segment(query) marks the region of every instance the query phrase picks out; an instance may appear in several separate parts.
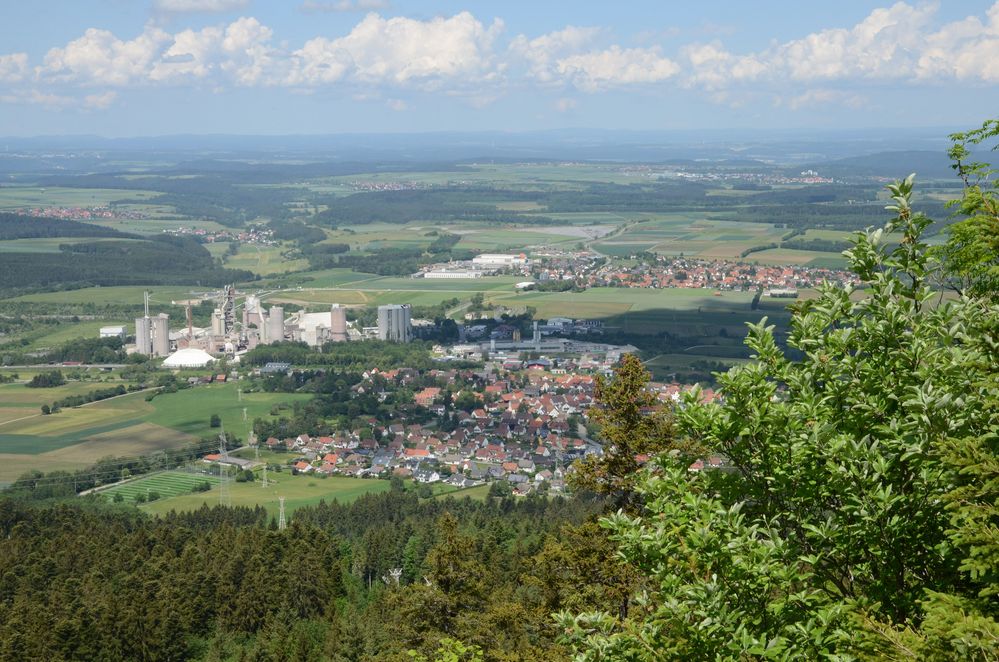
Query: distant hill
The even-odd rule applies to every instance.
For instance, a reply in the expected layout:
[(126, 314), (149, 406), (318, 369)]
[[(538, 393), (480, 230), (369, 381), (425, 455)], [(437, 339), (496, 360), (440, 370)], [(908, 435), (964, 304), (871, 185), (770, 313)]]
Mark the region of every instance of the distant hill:
[(902, 178), (913, 172), (923, 181), (930, 179), (944, 179), (953, 180), (956, 176), (951, 168), (949, 159), (944, 151), (933, 151), (912, 150), (881, 152), (860, 156), (856, 156), (797, 166), (793, 170), (798, 171), (812, 169), (821, 175), (841, 178), (854, 177), (883, 177)]

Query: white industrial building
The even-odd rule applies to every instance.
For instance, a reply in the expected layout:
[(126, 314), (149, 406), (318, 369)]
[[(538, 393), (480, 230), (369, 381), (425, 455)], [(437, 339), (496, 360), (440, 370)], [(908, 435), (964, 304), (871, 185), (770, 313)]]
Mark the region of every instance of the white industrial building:
[(526, 266), (529, 262), (525, 254), (481, 254), (473, 258), (472, 262), (475, 266), (495, 268), (505, 268)]
[(471, 279), (482, 278), (484, 274), (481, 270), (463, 269), (435, 269), (423, 273), (423, 277), (427, 279)]
[(105, 326), (100, 328), (99, 335), (100, 338), (119, 338), (123, 340), (126, 336), (126, 326)]
[[(332, 304), (330, 312), (316, 313), (299, 312), (289, 317), (289, 324), (292, 328), (296, 337), (310, 346), (320, 346), (330, 341), (337, 342), (343, 342), (349, 340), (349, 331), (346, 316), (346, 308), (339, 304)], [(274, 313), (272, 307), (272, 318)]]
[(196, 348), (184, 348), (169, 356), (163, 363), (163, 368), (202, 368), (215, 361), (214, 357), (203, 350)]
[(378, 339), (396, 342), (410, 342), (412, 338), (411, 315), (411, 306), (407, 304), (392, 304), (378, 306)]

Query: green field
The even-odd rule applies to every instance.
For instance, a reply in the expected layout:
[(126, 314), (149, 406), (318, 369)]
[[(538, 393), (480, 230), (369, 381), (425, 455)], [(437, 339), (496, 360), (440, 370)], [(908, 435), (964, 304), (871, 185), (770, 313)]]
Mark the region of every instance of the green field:
[(157, 492), (163, 499), (191, 493), (194, 487), (207, 481), (214, 487), (219, 484), (219, 476), (208, 473), (196, 473), (180, 471), (163, 471), (105, 490), (100, 490), (100, 494), (111, 500), (120, 493), (126, 502), (133, 503), (138, 494), (145, 496), (152, 492)]
[(40, 207), (85, 207), (104, 206), (115, 200), (128, 200), (142, 202), (161, 194), (155, 192), (124, 189), (71, 188), (0, 185), (0, 210), (7, 210)]
[[(304, 259), (287, 259), (283, 254), (290, 250), (286, 247), (274, 246), (261, 246), (249, 244), (242, 244), (234, 257), (226, 255), (223, 259), (224, 264), (227, 268), (247, 270), (259, 275), (264, 276), (292, 271), (299, 271), (308, 268), (308, 261)], [(213, 254), (217, 252), (217, 247), (224, 246), (223, 252), (228, 249), (228, 244), (208, 244), (214, 249)]]
[[(269, 516), (277, 517), (279, 510), (279, 497), (285, 497), (285, 509), (289, 515), (299, 508), (317, 504), (321, 501), (330, 501), (350, 502), (365, 494), (385, 492), (391, 487), (388, 480), (366, 479), (332, 476), (327, 478), (305, 475), (292, 476), (290, 471), (268, 472), (268, 487), (264, 488), (259, 480), (249, 483), (230, 482), (231, 505), (253, 507), (259, 505), (267, 509)], [(156, 514), (164, 514), (173, 511), (188, 511), (195, 510), (206, 504), (210, 506), (219, 503), (219, 490), (204, 493), (186, 494), (161, 500), (141, 506), (143, 510)]]
[[(219, 415), (227, 432), (246, 439), (248, 427), (254, 419), (260, 417), (267, 418), (273, 405), (310, 399), (310, 394), (264, 393), (243, 393), (240, 401), (237, 383), (205, 385), (159, 396), (152, 401), (153, 412), (145, 417), (147, 421), (199, 437), (218, 434), (219, 430), (210, 427), (209, 422), (213, 413)], [(247, 420), (242, 420), (245, 407)]]
[[(40, 405), (73, 395), (81, 395), (98, 388), (106, 387), (107, 384), (85, 381), (70, 381), (63, 385), (49, 388), (30, 388), (21, 383), (0, 384), (0, 407), (22, 407), (29, 408), (33, 413), (37, 413)], [(29, 380), (33, 375), (54, 369), (43, 365), (40, 370), (32, 370), (20, 369), (4, 372), (17, 374), (20, 380)], [(0, 418), (0, 426), (4, 422)]]
[[(30, 470), (52, 471), (81, 469), (90, 466), (98, 459), (111, 456), (118, 457), (138, 457), (169, 448), (174, 448), (192, 442), (194, 438), (171, 429), (147, 423), (138, 422), (119, 428), (101, 431), (100, 427), (87, 430), (84, 435), (76, 435), (81, 441), (67, 445), (59, 445), (60, 439), (37, 437), (20, 438), (17, 445), (0, 440), (0, 484), (8, 483)], [(56, 444), (55, 448), (46, 449), (44, 444)]]
[(762, 264), (789, 264), (816, 267), (843, 268), (847, 266), (846, 258), (836, 253), (800, 250), (796, 249), (776, 248), (754, 253), (747, 257), (746, 261)]
[(197, 290), (184, 286), (111, 286), (109, 287), (92, 287), (73, 290), (67, 290), (26, 295), (12, 299), (14, 301), (49, 303), (88, 304), (130, 304), (141, 306), (143, 302), (143, 292), (149, 291), (154, 303), (169, 304), (171, 300), (187, 299), (197, 293), (203, 293), (205, 290)]
[(435, 500), (449, 497), (457, 499), (470, 498), (479, 501), (484, 501), (488, 496), (490, 485), (486, 484), (459, 490), (454, 490), (443, 492), (434, 496)]
[(42, 333), (37, 335), (33, 334), (30, 338), (31, 342), (28, 347), (33, 350), (54, 347), (68, 341), (83, 338), (99, 338), (100, 328), (106, 326), (124, 326), (127, 334), (134, 334), (134, 320), (95, 320), (75, 322), (63, 321), (58, 324), (47, 329)]
[[(29, 469), (51, 470), (82, 468), (105, 456), (136, 456), (163, 449), (180, 446), (202, 437), (216, 435), (220, 430), (209, 427), (212, 414), (219, 414), (228, 433), (245, 439), (254, 417), (269, 417), (273, 405), (310, 398), (307, 394), (244, 393), (240, 402), (237, 384), (211, 384), (157, 396), (151, 403), (146, 401), (144, 391), (42, 416), (39, 411), (40, 405), (73, 394), (81, 394), (102, 386), (91, 382), (72, 382), (67, 385), (50, 389), (30, 389), (21, 384), (0, 385), (0, 482), (10, 482)], [(247, 420), (242, 420), (245, 407)]]
[(47, 237), (43, 238), (17, 239), (0, 241), (0, 253), (9, 252), (34, 253), (61, 253), (59, 246), (63, 244), (91, 243), (105, 241), (126, 242), (139, 240), (118, 238), (112, 239), (104, 239), (89, 237)]

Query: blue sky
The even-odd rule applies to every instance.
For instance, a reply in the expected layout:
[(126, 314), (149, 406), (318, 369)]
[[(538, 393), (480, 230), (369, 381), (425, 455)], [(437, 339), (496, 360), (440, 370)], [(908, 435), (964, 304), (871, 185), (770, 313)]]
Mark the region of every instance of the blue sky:
[(731, 1), (421, 2), (398, 0), (40, 0), (0, 3), (0, 135), (89, 134), (116, 136), (209, 133), (259, 134), (584, 128), (630, 129), (948, 127), (964, 128), (995, 115), (999, 104), (999, 2), (869, 2)]

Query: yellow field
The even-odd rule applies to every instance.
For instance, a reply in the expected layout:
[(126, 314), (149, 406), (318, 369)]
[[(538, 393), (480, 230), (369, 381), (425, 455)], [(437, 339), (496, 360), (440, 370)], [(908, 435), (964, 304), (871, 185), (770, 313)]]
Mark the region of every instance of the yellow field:
[[(29, 388), (20, 383), (14, 383), (0, 385), (0, 406), (11, 407), (39, 407), (43, 404), (48, 403), (73, 395), (80, 395), (99, 388), (107, 387), (109, 385), (98, 382), (70, 382), (61, 386), (50, 388)], [(39, 372), (43, 372), (54, 369), (46, 366), (46, 370), (33, 370), (29, 372), (24, 370), (17, 371), (20, 379), (27, 379)]]
[(107, 400), (76, 408), (63, 409), (57, 413), (45, 416), (40, 415), (26, 420), (8, 423), (0, 428), (0, 433), (9, 435), (56, 436), (140, 417), (144, 414), (152, 412), (152, 407), (142, 399), (145, 394), (140, 394)]
[(2, 432), (2, 426), (16, 420), (34, 416), (40, 413), (35, 407), (29, 406), (23, 406), (19, 407), (0, 407), (0, 432)]
[(226, 268), (244, 269), (263, 276), (292, 271), (300, 271), (308, 268), (308, 260), (302, 259), (288, 260), (281, 254), (289, 249), (282, 247), (264, 247), (243, 244), (236, 255), (223, 257)]
[(176, 448), (196, 439), (192, 436), (154, 424), (143, 423), (122, 429), (95, 435), (86, 441), (39, 454), (17, 453), (0, 453), (0, 484), (12, 482), (25, 473), (32, 470), (48, 472), (59, 470), (75, 470), (90, 466), (99, 458), (111, 456), (124, 456), (135, 457), (168, 448)]
[(141, 423), (123, 429), (95, 435), (86, 441), (41, 455), (44, 457), (54, 457), (62, 461), (72, 462), (82, 466), (87, 466), (93, 463), (94, 459), (109, 456), (127, 456), (134, 457), (144, 455), (167, 448), (175, 448), (190, 442), (197, 441), (196, 437), (175, 430), (151, 423)]

